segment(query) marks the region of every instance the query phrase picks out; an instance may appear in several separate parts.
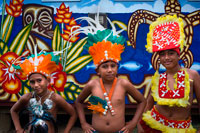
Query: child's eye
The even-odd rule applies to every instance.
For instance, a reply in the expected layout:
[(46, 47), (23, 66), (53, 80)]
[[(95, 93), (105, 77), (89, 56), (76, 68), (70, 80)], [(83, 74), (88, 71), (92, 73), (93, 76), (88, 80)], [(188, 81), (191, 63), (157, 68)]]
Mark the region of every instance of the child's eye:
[(117, 66), (114, 64), (111, 65), (112, 69), (113, 68)]
[(169, 52), (169, 55), (173, 55), (175, 53), (173, 52)]
[(30, 83), (30, 84), (34, 84), (36, 82), (31, 80)]
[(38, 78), (37, 82), (41, 82), (43, 80), (39, 79)]
[(107, 65), (104, 65), (103, 68), (107, 68)]

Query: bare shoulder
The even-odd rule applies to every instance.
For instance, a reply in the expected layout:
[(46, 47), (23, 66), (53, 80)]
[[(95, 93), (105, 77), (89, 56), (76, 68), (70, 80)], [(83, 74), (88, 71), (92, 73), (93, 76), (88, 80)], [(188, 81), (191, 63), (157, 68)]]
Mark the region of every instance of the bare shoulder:
[(100, 83), (99, 80), (99, 78), (95, 79), (93, 79), (88, 82), (84, 88), (87, 89), (92, 89), (93, 88)]
[(53, 93), (51, 97), (51, 98), (53, 101), (54, 102), (58, 103), (59, 101), (64, 99), (62, 96), (54, 92)]
[(133, 85), (130, 81), (126, 79), (118, 78), (118, 85), (122, 86), (122, 87), (128, 91), (129, 89), (133, 90), (131, 89), (135, 89)]
[(126, 87), (127, 85), (131, 85), (131, 82), (129, 80), (121, 78), (118, 78), (118, 82), (121, 86)]
[(23, 95), (22, 95), (17, 102), (13, 105), (11, 110), (19, 111), (20, 110), (24, 107), (28, 105), (28, 103), (32, 96), (32, 93), (27, 93)]
[(94, 84), (99, 83), (99, 78), (94, 79), (90, 80), (87, 84), (89, 85), (93, 85)]
[(118, 78), (118, 82), (120, 82), (122, 84), (130, 83), (129, 80), (121, 78)]
[(190, 77), (190, 78), (194, 79), (198, 77), (199, 75), (199, 73), (195, 70), (186, 68), (187, 71)]
[(25, 102), (29, 101), (31, 99), (32, 95), (31, 91), (30, 93), (27, 93), (21, 96), (19, 100)]

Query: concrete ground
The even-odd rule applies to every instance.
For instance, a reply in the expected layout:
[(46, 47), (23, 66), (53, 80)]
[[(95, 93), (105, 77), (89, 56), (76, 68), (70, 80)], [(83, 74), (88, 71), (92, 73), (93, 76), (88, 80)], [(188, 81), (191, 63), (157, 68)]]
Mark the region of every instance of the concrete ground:
[[(68, 116), (64, 115), (59, 115), (57, 121), (58, 131), (59, 129), (58, 133), (63, 133), (68, 119)], [(192, 122), (193, 127), (197, 129), (200, 129), (200, 116), (196, 115), (193, 115), (192, 118), (193, 121)], [(83, 133), (83, 129), (82, 131), (79, 121), (79, 119), (78, 119), (75, 124), (70, 133)], [(88, 122), (91, 122), (91, 115), (87, 115), (86, 118)], [(132, 117), (131, 115), (127, 115), (126, 118), (126, 120), (130, 120)], [(6, 133), (14, 133), (14, 130), (13, 129), (9, 132), (5, 132)], [(137, 127), (133, 132), (133, 133), (137, 133)], [(0, 133), (5, 133), (3, 132), (1, 132)], [(13, 124), (12, 127), (13, 128)]]
[[(10, 114), (7, 109), (0, 108), (0, 133), (15, 133), (14, 128), (14, 126), (10, 116)], [(57, 118), (57, 124), (59, 131), (58, 133), (63, 133), (64, 129), (69, 118), (70, 117), (64, 114), (59, 114)], [(192, 115), (192, 124), (194, 128), (199, 129), (200, 129), (200, 116), (193, 112), (191, 113), (195, 115)], [(79, 119), (78, 119), (75, 124), (73, 128), (72, 129), (71, 133), (83, 133), (83, 132), (80, 125)], [(23, 114), (21, 117), (21, 124), (23, 125), (27, 123), (28, 117), (26, 114)], [(86, 121), (87, 119), (88, 123), (91, 123), (91, 114), (87, 114), (86, 117)], [(132, 115), (130, 115), (135, 113), (133, 113), (129, 114), (129, 112), (127, 116), (126, 114), (126, 121), (129, 121), (132, 117)], [(135, 133), (137, 132), (137, 129), (136, 129), (132, 132)]]

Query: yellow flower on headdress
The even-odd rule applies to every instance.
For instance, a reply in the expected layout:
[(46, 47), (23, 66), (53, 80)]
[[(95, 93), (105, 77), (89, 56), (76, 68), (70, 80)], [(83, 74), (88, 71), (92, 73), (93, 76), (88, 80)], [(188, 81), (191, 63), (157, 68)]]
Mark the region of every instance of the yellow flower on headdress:
[(169, 49), (180, 48), (181, 52), (183, 50), (183, 46), (187, 45), (185, 43), (184, 26), (182, 18), (175, 16), (177, 15), (170, 16), (172, 15), (167, 15), (157, 19), (156, 21), (151, 24), (149, 29), (150, 29), (149, 33), (147, 35), (147, 45), (145, 46), (147, 51), (151, 53), (154, 52), (165, 50)]

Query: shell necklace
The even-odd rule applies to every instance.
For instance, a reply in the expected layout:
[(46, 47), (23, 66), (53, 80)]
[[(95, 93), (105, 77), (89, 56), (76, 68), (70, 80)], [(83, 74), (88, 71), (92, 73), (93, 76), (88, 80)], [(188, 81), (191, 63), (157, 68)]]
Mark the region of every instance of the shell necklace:
[(113, 82), (112, 87), (110, 90), (109, 94), (108, 95), (103, 84), (102, 78), (100, 78), (101, 89), (102, 87), (104, 97), (107, 102), (107, 105), (109, 105), (105, 107), (105, 111), (103, 113), (105, 116), (108, 110), (108, 107), (110, 109), (111, 113), (111, 115), (115, 115), (114, 109), (113, 109), (111, 101), (112, 96), (117, 82), (117, 80), (116, 76)]

